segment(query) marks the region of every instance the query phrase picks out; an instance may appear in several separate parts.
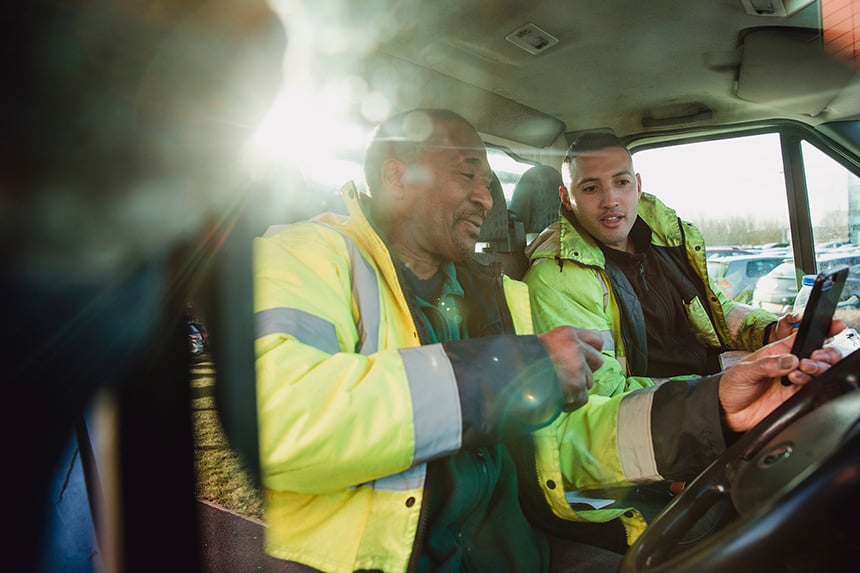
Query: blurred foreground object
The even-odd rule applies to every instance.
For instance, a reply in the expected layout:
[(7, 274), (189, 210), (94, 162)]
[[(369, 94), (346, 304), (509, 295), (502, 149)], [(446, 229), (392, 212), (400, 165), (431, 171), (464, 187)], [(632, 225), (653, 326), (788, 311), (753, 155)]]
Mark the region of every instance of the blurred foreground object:
[(241, 151), (270, 104), (281, 81), (280, 64), (285, 46), (283, 27), (264, 1), (68, 2), (35, 1), (8, 7), (3, 45), (7, 66), (0, 103), (3, 110), (0, 143), (0, 295), (4, 320), (0, 344), (0, 376), (6, 409), (0, 420), (6, 462), (1, 485), (8, 494), (7, 514), (13, 525), (3, 539), (4, 570), (36, 571), (44, 550), (44, 524), (55, 500), (48, 497), (49, 486), (75, 425), (81, 424), (96, 392), (111, 389), (117, 410), (115, 466), (88, 477), (92, 504), (110, 475), (120, 476), (117, 505), (109, 508), (123, 526), (109, 532), (118, 549), (106, 569), (194, 571), (198, 568), (188, 392), (188, 342), (183, 310), (198, 283), (204, 233), (242, 202)]

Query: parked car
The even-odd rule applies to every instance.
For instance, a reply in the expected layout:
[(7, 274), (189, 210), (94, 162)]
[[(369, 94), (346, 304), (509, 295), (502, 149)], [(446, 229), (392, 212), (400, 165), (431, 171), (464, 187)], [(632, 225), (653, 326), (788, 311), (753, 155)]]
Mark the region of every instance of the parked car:
[(706, 249), (708, 259), (720, 257), (724, 257), (744, 255), (757, 254), (758, 249), (747, 248), (743, 247), (717, 245), (719, 246), (707, 246)]
[[(782, 314), (791, 310), (798, 291), (798, 276), (793, 260), (787, 260), (777, 266), (758, 281), (753, 292), (752, 304), (778, 314)], [(856, 306), (860, 301), (860, 252), (854, 251), (851, 255), (830, 253), (822, 255), (818, 258), (818, 271), (824, 271), (839, 265), (850, 265), (850, 272), (841, 296), (840, 306)]]
[(192, 356), (198, 356), (208, 351), (208, 333), (205, 326), (201, 323), (196, 321), (188, 321), (188, 327), (189, 345)]
[(758, 280), (776, 267), (785, 259), (781, 256), (754, 254), (738, 255), (721, 256), (709, 258), (707, 263), (709, 276), (726, 297), (744, 303), (751, 303), (754, 289)]

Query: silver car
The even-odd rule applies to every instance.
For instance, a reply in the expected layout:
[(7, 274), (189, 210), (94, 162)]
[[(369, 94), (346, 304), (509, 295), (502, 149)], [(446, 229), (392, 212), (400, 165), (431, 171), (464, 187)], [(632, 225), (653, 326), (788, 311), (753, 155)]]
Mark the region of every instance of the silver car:
[(713, 282), (723, 293), (726, 297), (743, 303), (751, 303), (753, 291), (759, 278), (770, 272), (784, 260), (784, 256), (764, 254), (747, 254), (743, 255), (717, 256), (709, 258), (707, 262), (708, 272)]
[[(793, 261), (789, 259), (777, 266), (758, 281), (753, 292), (752, 304), (778, 314), (783, 314), (791, 310), (798, 291), (797, 274)], [(850, 271), (841, 298), (840, 306), (856, 306), (860, 300), (860, 252), (854, 251), (850, 254), (841, 254), (833, 253), (822, 255), (818, 258), (818, 271), (824, 271), (838, 265), (850, 265)]]

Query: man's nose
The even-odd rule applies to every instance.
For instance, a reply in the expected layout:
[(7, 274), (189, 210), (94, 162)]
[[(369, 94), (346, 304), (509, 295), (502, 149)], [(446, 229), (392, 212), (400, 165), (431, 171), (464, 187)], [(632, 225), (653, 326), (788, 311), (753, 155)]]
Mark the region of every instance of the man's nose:
[(485, 211), (489, 211), (493, 205), (493, 198), (490, 189), (490, 184), (480, 178), (476, 182), (472, 195), (472, 201), (481, 206)]
[(617, 206), (620, 202), (619, 198), (620, 194), (619, 190), (612, 185), (604, 186), (603, 200), (604, 206)]

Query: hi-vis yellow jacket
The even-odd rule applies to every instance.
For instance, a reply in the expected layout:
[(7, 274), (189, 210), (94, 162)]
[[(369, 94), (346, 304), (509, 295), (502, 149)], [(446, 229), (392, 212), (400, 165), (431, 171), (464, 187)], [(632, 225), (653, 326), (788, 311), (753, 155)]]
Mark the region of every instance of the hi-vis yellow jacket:
[[(593, 393), (608, 396), (652, 385), (654, 380), (640, 375), (647, 367), (647, 344), (642, 309), (628, 284), (626, 288), (615, 286), (627, 283), (621, 271), (612, 272), (606, 265), (604, 254), (595, 241), (573, 218), (563, 217), (548, 228), (527, 248), (532, 265), (523, 280), (529, 285), (535, 329), (540, 332), (562, 325), (571, 324), (603, 333), (604, 365), (596, 372)], [(702, 345), (721, 351), (731, 350), (754, 351), (763, 345), (765, 328), (779, 318), (769, 312), (727, 299), (712, 283), (708, 275), (704, 239), (695, 226), (680, 219), (676, 213), (653, 195), (641, 193), (638, 214), (652, 230), (652, 247), (660, 251), (663, 258), (678, 269), (677, 278), (684, 281), (681, 291), (686, 291), (684, 305), (691, 330)], [(619, 306), (619, 298), (631, 314), (622, 316)], [(694, 283), (684, 276), (697, 277), (698, 285)]]
[[(423, 534), (421, 516), (429, 460), (503, 439), (520, 465), (521, 488), (538, 506), (531, 514), (548, 521), (609, 521), (620, 516), (632, 541), (645, 524), (635, 511), (624, 517), (623, 510), (601, 510), (584, 517), (573, 512), (566, 498), (565, 490), (659, 480), (704, 468), (724, 447), (717, 408), (715, 379), (673, 388), (610, 398), (596, 397), (572, 414), (560, 413), (562, 398), (552, 366), (540, 341), (532, 335), (527, 286), (472, 263), (457, 268), (469, 307), (465, 313), (471, 340), (423, 345), (410, 294), (404, 290), (387, 248), (363, 214), (355, 187), (347, 184), (343, 191), (351, 217), (326, 214), (306, 222), (273, 229), (255, 242), (256, 367), (260, 446), (265, 503), (267, 553), (332, 573), (360, 570), (407, 571)], [(653, 404), (698, 411), (697, 417), (659, 416), (678, 427), (651, 428)], [(697, 436), (687, 453), (677, 441), (666, 440), (656, 447), (650, 440), (652, 430)], [(679, 427), (692, 421), (697, 428)], [(683, 469), (676, 461), (683, 454)]]

